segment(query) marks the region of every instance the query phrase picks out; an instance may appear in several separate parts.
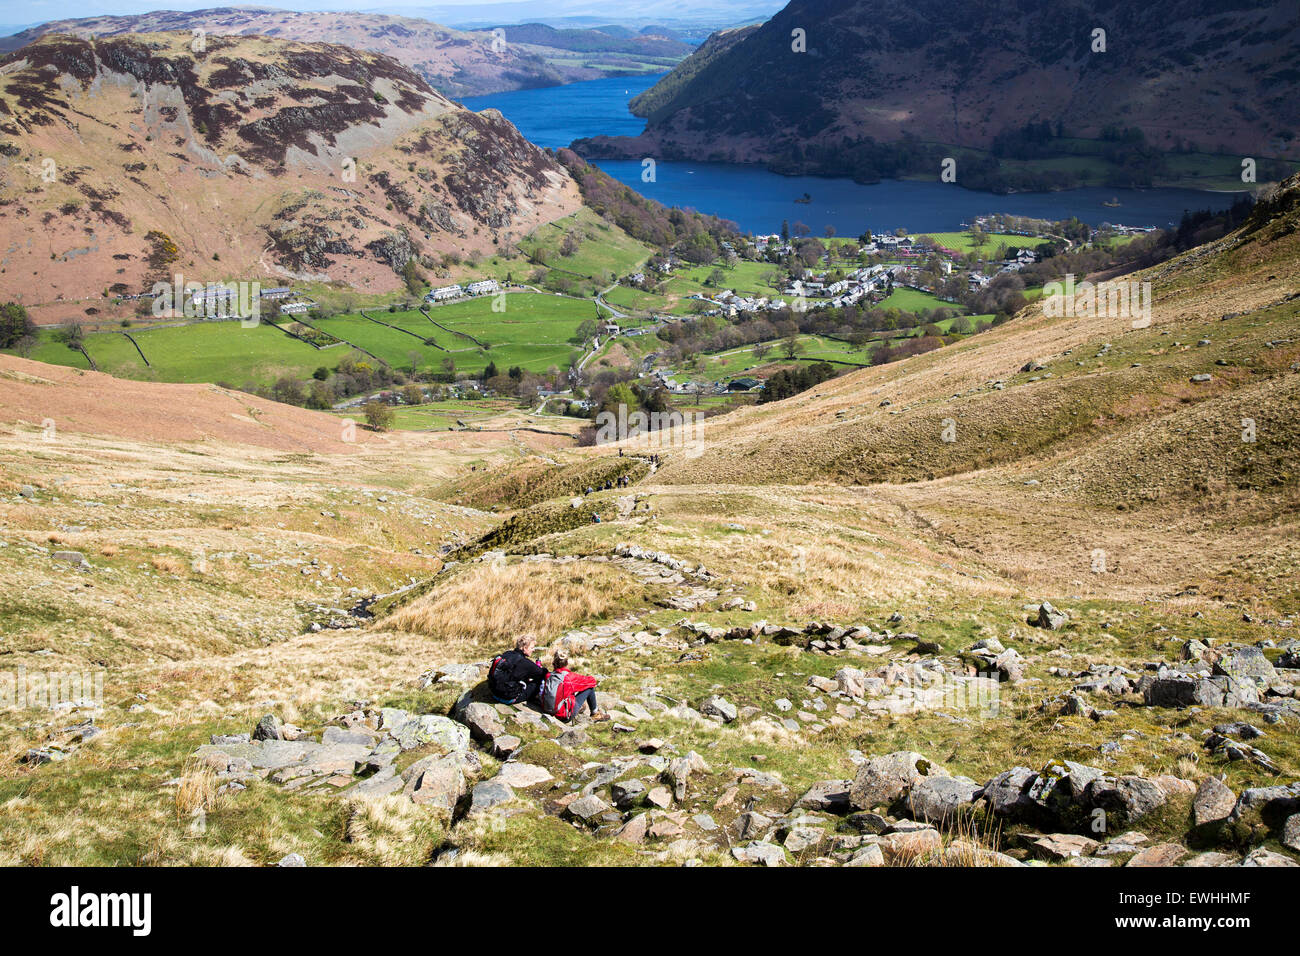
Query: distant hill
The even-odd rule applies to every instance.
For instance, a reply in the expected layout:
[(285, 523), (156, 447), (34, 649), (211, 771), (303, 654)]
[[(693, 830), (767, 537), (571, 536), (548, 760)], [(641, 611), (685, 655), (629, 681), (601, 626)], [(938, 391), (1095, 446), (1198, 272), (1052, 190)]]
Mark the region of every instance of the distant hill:
[(651, 33), (634, 34), (617, 28), (584, 30), (576, 29), (558, 29), (538, 23), (508, 25), (500, 27), (509, 43), (556, 48), (575, 52), (594, 53), (605, 52), (630, 54), (651, 57), (663, 57), (684, 58), (694, 50), (693, 46), (668, 36)]
[(433, 90), (424, 79), (390, 57), (334, 45), (247, 37), (207, 37), (204, 51), (195, 53), (189, 33), (129, 35), (95, 40), (49, 35), (0, 60), (0, 229), (8, 238), (0, 277), (0, 297), (29, 303), (135, 293), (178, 271), (194, 281), (315, 279), (378, 292), (400, 288), (409, 262), (491, 249), (579, 207), (577, 188), (557, 163), (528, 142), (497, 112), (471, 113)]
[[(599, 138), (574, 145), (587, 156), (648, 156), (765, 163), (781, 171), (850, 175), (865, 181), (899, 173), (937, 172), (943, 146), (989, 151), (1007, 160), (1103, 149), (1109, 136), (1123, 162), (1140, 168), (1151, 152), (1189, 149), (1243, 156), (1300, 159), (1300, 70), (1300, 21), (1290, 0), (1245, 0), (1228, 10), (1206, 0), (1176, 0), (1159, 6), (1075, 0), (1046, 5), (1030, 0), (972, 0), (959, 4), (933, 0), (794, 0), (771, 20), (738, 36), (716, 35), (633, 105), (650, 120), (646, 134), (634, 139)], [(1095, 30), (1104, 30), (1105, 52), (1093, 52)], [(800, 36), (806, 37), (806, 53), (794, 50)]]
[[(137, 33), (204, 30), (208, 35), (262, 35), (305, 42), (327, 42), (382, 53), (411, 67), (440, 92), (456, 98), (524, 88), (542, 87), (653, 68), (665, 71), (693, 49), (679, 40), (648, 36), (631, 39), (594, 31), (510, 28), (527, 32), (529, 39), (508, 37), (504, 44), (493, 32), (455, 30), (423, 19), (368, 13), (293, 12), (281, 10), (225, 7), (186, 12), (162, 11), (132, 16), (103, 16), (47, 22), (0, 40), (0, 52), (12, 51), (48, 33), (70, 33), (81, 36), (114, 36)], [(602, 55), (576, 60), (569, 55), (576, 50)], [(646, 65), (643, 58), (659, 58), (662, 62)]]

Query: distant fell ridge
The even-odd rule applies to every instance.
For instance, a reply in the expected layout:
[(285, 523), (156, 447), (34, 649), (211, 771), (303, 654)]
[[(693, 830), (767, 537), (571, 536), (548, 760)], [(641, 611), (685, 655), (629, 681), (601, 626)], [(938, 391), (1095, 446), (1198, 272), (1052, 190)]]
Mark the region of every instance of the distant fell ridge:
[(136, 35), (90, 40), (52, 34), (0, 60), (0, 229), (6, 237), (0, 296), (30, 303), (135, 293), (177, 272), (199, 282), (265, 279), (277, 285), (291, 279), (339, 282), (374, 292), (399, 288), (408, 265), (448, 251), (463, 254), (495, 248), (577, 208), (579, 194), (564, 170), (494, 111), (472, 113), (433, 90), (424, 79), (392, 58), (330, 44), (306, 44), (260, 37), (209, 37), (197, 53), (189, 33)]
[(1026, 0), (794, 0), (760, 28), (716, 35), (632, 105), (650, 121), (645, 135), (630, 139), (594, 138), (574, 145), (587, 157), (651, 157), (765, 163), (783, 172), (852, 175), (865, 181), (909, 170), (909, 153), (929, 164), (924, 144), (946, 144), (983, 150), (1032, 123), (1047, 123), (1046, 133), (1091, 140), (1139, 129), (1147, 149), (1161, 151), (1187, 149), (1240, 156), (1300, 159), (1300, 14), (1292, 0), (1244, 0), (1228, 8), (1206, 0), (1175, 0), (1157, 5), (1078, 0), (1049, 4)]

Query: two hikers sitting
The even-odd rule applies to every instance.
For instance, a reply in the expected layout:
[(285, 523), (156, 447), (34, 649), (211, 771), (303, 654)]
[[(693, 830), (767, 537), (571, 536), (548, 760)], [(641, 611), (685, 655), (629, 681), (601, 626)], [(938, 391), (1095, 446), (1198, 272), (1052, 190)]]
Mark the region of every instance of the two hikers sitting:
[(584, 705), (589, 708), (591, 719), (598, 721), (609, 720), (608, 715), (598, 711), (595, 690), (597, 679), (570, 672), (568, 659), (562, 651), (555, 652), (550, 673), (531, 656), (535, 650), (535, 639), (526, 635), (517, 640), (515, 648), (494, 659), (488, 677), (489, 690), (498, 702), (512, 704), (535, 701), (544, 712), (563, 720), (572, 720), (579, 715)]

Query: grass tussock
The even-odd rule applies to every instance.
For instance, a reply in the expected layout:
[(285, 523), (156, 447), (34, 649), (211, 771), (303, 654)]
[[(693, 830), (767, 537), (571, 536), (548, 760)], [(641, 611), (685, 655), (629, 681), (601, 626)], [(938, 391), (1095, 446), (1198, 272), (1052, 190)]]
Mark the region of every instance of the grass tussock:
[(505, 565), (486, 562), (473, 566), (444, 585), (397, 612), (383, 622), (386, 629), (426, 635), (469, 645), (510, 642), (521, 633), (534, 633), (544, 644), (550, 637), (576, 624), (603, 616), (617, 608), (632, 588), (627, 578), (607, 568), (552, 566), (544, 564)]
[(400, 794), (374, 798), (354, 797), (346, 801), (341, 811), (342, 838), (351, 856), (364, 865), (398, 866), (427, 864), (445, 835), (436, 817)]

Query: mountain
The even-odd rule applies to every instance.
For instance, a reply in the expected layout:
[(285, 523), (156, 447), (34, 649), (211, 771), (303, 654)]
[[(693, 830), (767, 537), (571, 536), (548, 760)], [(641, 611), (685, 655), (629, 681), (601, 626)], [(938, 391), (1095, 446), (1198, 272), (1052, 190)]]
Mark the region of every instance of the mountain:
[(433, 90), (423, 78), (390, 57), (329, 44), (307, 44), (260, 37), (208, 37), (203, 52), (194, 52), (190, 34), (135, 34), (105, 40), (47, 36), (0, 60), (0, 226), (7, 238), (0, 276), (0, 296), (29, 303), (134, 293), (177, 271), (196, 281), (315, 279), (381, 292), (399, 287), (409, 262), (493, 249), (579, 207), (577, 191), (562, 168), (526, 140), (496, 111), (470, 112)]
[[(728, 44), (726, 35), (714, 37), (639, 100), (635, 107), (650, 120), (645, 134), (635, 139), (598, 138), (574, 145), (588, 156), (647, 156), (766, 163), (781, 171), (853, 175), (865, 181), (902, 172), (937, 175), (944, 146), (993, 151), (995, 159), (1037, 158), (1052, 150), (1096, 153), (1101, 147), (1080, 145), (1077, 140), (1140, 144), (1150, 151), (1193, 150), (1244, 156), (1300, 159), (1300, 72), (1300, 21), (1288, 0), (1244, 0), (1229, 11), (1205, 0), (1180, 0), (1157, 6), (1079, 0), (1047, 5), (1028, 0), (975, 0), (957, 5), (934, 0), (794, 0), (772, 19)], [(1093, 52), (1096, 30), (1104, 31), (1105, 52)], [(797, 31), (804, 31), (807, 52), (797, 52)], [(1141, 154), (1123, 157), (1137, 165), (1151, 158)]]
[[(287, 40), (330, 43), (385, 54), (409, 66), (439, 92), (458, 98), (516, 89), (550, 86), (625, 72), (645, 72), (644, 59), (658, 59), (655, 68), (664, 71), (691, 51), (690, 45), (658, 36), (631, 40), (589, 30), (550, 31), (564, 41), (551, 45), (534, 30), (528, 38), (504, 42), (491, 31), (460, 31), (418, 18), (370, 13), (302, 12), (243, 7), (204, 9), (190, 12), (162, 11), (130, 16), (102, 16), (52, 21), (0, 39), (0, 52), (9, 52), (49, 33), (71, 33), (82, 37), (201, 30), (209, 36), (258, 34)], [(571, 58), (571, 52), (579, 49), (600, 55), (583, 60)]]

